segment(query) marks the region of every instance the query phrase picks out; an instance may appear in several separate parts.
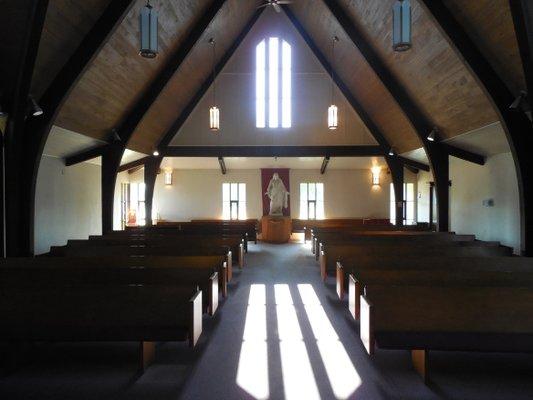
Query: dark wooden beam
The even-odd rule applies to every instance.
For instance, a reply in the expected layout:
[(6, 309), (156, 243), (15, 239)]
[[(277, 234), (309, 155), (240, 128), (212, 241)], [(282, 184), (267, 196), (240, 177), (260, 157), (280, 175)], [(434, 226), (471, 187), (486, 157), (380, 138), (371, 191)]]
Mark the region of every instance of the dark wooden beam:
[[(16, 128), (17, 141), (23, 149), (24, 157), (19, 160), (7, 160), (10, 167), (6, 171), (6, 179), (16, 179), (19, 183), (16, 198), (12, 201), (6, 202), (6, 210), (13, 220), (7, 221), (6, 230), (11, 238), (19, 236), (17, 240), (22, 244), (16, 246), (21, 254), (33, 254), (35, 191), (38, 170), (44, 147), (55, 117), (74, 86), (92, 60), (124, 17), (132, 4), (134, 0), (113, 0), (109, 5), (64, 66), (38, 101), (44, 112), (40, 117), (29, 117)], [(26, 79), (28, 87), (31, 83), (32, 73)], [(16, 173), (16, 178), (11, 178), (10, 168)], [(20, 233), (12, 233), (13, 229)], [(27, 107), (24, 103), (24, 113)], [(34, 28), (39, 26), (38, 22)], [(10, 148), (9, 153), (13, 153)]]
[(109, 146), (107, 145), (102, 145), (88, 149), (78, 153), (70, 155), (64, 158), (65, 166), (71, 166), (80, 163), (102, 156), (102, 155), (107, 148)]
[(144, 168), (145, 198), (145, 212), (146, 226), (151, 226), (153, 218), (152, 214), (153, 198), (156, 180), (159, 170), (160, 161), (157, 157), (152, 157), (148, 159), (147, 158)]
[(141, 158), (122, 165), (118, 168), (118, 172), (128, 171), (129, 170), (135, 168), (139, 166), (144, 166), (147, 161), (152, 158), (154, 157), (152, 156), (148, 156)]
[(418, 174), (419, 173), (419, 169), (413, 167), (409, 165), (403, 165), (405, 166), (403, 167), (409, 171), (414, 174)]
[(123, 154), (123, 148), (121, 143), (117, 142), (109, 146), (108, 145), (102, 155), (101, 180), (101, 189), (102, 221), (102, 230), (103, 234), (110, 233), (113, 229), (114, 196), (117, 174), (117, 170), (116, 165), (119, 165)]
[(305, 29), (287, 5), (283, 5), (282, 7), (285, 13), (296, 29), (302, 37), (322, 66), (350, 104), (353, 109), (358, 115), (369, 130), (372, 135), (379, 145), (388, 150), (390, 146), (384, 135), (361, 104), (351, 92), (351, 91), (341, 78), (333, 69), (325, 56)]
[[(123, 153), (137, 126), (176, 71), (185, 60), (191, 51), (215, 17), (225, 1), (223, 0), (214, 0), (189, 34), (182, 44), (170, 58), (165, 66), (134, 106), (116, 130), (121, 140), (122, 146), (121, 154)], [(115, 175), (114, 178), (108, 177), (105, 182), (110, 182), (116, 179), (116, 175), (119, 171), (120, 165), (120, 157), (113, 157), (115, 164), (107, 169), (106, 173)], [(108, 218), (112, 218), (113, 201), (106, 201), (106, 207), (111, 208), (102, 213)], [(104, 195), (106, 199), (113, 199), (114, 195), (114, 188), (108, 186), (104, 189), (109, 192)], [(103, 226), (108, 227), (112, 225), (112, 220), (103, 222)]]
[(397, 156), (398, 160), (404, 164), (406, 166), (407, 166), (428, 172), (430, 171), (430, 167), (428, 165), (402, 156)]
[(444, 143), (440, 143), (440, 145), (444, 150), (447, 153), (451, 156), (480, 165), (485, 165), (485, 157), (481, 155)]
[[(533, 255), (533, 165), (530, 154), (533, 147), (533, 128), (530, 121), (524, 113), (509, 111), (509, 105), (514, 101), (515, 97), (464, 29), (457, 21), (441, 0), (422, 0), (420, 3), (434, 20), (439, 28), (465, 65), (471, 71), (493, 103), (500, 116), (513, 157), (518, 179), (520, 198), (522, 249), (523, 253), (529, 256)], [(511, 8), (514, 13), (515, 3), (511, 1)]]
[(141, 165), (137, 166), (131, 169), (127, 170), (128, 174), (130, 175), (135, 173), (139, 171), (144, 168), (144, 165)]
[(324, 157), (321, 167), (320, 172), (322, 175), (325, 174), (326, 170), (330, 160), (330, 158), (331, 157), (328, 156)]
[(327, 156), (334, 157), (354, 157), (377, 156), (383, 156), (386, 154), (380, 146), (362, 145), (364, 146), (170, 146), (161, 151), (162, 157), (305, 157), (323, 157)]
[(194, 95), (171, 126), (171, 128), (167, 131), (159, 142), (156, 147), (160, 151), (167, 147), (173, 138), (178, 132), (190, 114), (207, 91), (220, 72), (224, 67), (241, 43), (264, 10), (264, 8), (259, 8), (253, 15), (239, 34), (235, 40), (217, 64), (216, 63), (214, 74), (210, 74), (208, 78), (204, 81), (198, 91)]
[[(448, 162), (439, 165), (436, 160), (443, 160), (444, 158), (441, 153), (447, 154), (439, 144), (435, 142), (428, 141), (427, 136), (435, 126), (422, 112), (406, 90), (388, 68), (384, 62), (373, 48), (360, 30), (353, 22), (337, 0), (322, 0), (350, 39), (359, 50), (370, 66), (386, 87), (407, 117), (411, 122), (427, 154), (434, 175), (447, 176), (449, 172), (440, 170), (448, 167)], [(443, 205), (448, 205), (449, 189), (447, 185), (443, 186), (438, 184), (443, 180), (436, 178), (436, 189), (438, 202)], [(438, 223), (438, 229), (441, 231), (448, 231), (449, 221), (448, 209), (439, 206)]]
[(227, 171), (224, 159), (223, 157), (218, 157), (218, 161), (220, 166), (221, 172), (224, 176), (227, 172)]
[(395, 220), (396, 226), (403, 226), (403, 219), (405, 202), (404, 195), (404, 167), (401, 161), (394, 157), (388, 164), (391, 175), (395, 197)]
[(511, 10), (516, 34), (523, 66), (523, 69), (527, 87), (529, 105), (533, 108), (533, 23), (533, 3), (529, 0), (509, 0)]
[(224, 4), (226, 0), (214, 0), (201, 17), (190, 32), (187, 37), (175, 52), (169, 58), (164, 67), (145, 92), (128, 114), (117, 130), (120, 137), (125, 144), (128, 142), (139, 123), (143, 117), (150, 108), (161, 92), (185, 60), (191, 51), (198, 42), (217, 14)]
[(33, 204), (26, 194), (28, 182), (24, 173), (27, 164), (31, 164), (35, 161), (27, 158), (27, 145), (24, 135), (24, 129), (27, 121), (28, 101), (33, 73), (48, 4), (48, 0), (23, 0), (21, 1), (12, 1), (2, 4), (2, 12), (0, 16), (1, 31), (5, 33), (0, 48), (5, 56), (1, 69), (6, 76), (1, 77), (3, 86), (0, 90), (2, 98), (2, 109), (9, 113), (4, 139), (5, 151), (5, 179), (0, 184), (2, 196), (5, 200), (5, 212), (0, 229), (3, 234), (5, 228), (5, 250), (3, 236), (0, 248), (0, 252), (9, 256), (25, 256), (33, 254), (33, 232), (30, 226), (33, 220)]

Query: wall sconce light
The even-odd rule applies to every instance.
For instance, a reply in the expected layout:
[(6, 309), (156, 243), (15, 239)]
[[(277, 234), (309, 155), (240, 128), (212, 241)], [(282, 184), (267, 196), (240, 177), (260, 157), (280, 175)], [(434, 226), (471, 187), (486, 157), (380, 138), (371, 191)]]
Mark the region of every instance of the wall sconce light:
[(380, 175), (381, 167), (377, 166), (373, 166), (371, 169), (372, 177), (372, 185), (375, 186), (379, 186), (380, 184)]
[(172, 184), (172, 170), (170, 169), (166, 169), (164, 172), (164, 184), (167, 186), (171, 186)]

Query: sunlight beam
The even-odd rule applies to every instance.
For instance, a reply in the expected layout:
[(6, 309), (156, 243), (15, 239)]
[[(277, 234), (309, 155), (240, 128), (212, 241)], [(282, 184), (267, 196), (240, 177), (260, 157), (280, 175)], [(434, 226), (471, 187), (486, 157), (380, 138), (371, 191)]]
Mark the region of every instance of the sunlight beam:
[(337, 399), (346, 399), (350, 397), (361, 384), (361, 379), (344, 347), (319, 300), (313, 287), (309, 284), (299, 284), (298, 289), (314, 336), (332, 389)]

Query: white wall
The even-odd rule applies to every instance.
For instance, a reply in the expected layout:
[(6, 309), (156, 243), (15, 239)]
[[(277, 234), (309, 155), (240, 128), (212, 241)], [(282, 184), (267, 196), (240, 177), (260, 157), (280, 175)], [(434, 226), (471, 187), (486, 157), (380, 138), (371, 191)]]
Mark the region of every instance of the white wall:
[[(451, 230), (461, 233), (474, 233), (478, 239), (484, 240), (499, 241), (503, 244), (514, 248), (518, 254), (520, 246), (520, 217), (518, 185), (513, 161), (511, 153), (502, 153), (487, 158), (485, 166), (481, 166), (450, 157), (450, 178), (452, 182), (450, 197), (450, 224)], [(481, 203), (486, 199), (494, 199), (494, 207), (486, 207)]]
[[(220, 110), (220, 130), (216, 135), (208, 129), (208, 121), (209, 109), (212, 105), (212, 91), (208, 90), (172, 141), (172, 145), (323, 145), (375, 144), (375, 140), (339, 90), (335, 89), (335, 101), (339, 111), (339, 128), (333, 132), (327, 128), (327, 110), (331, 102), (331, 79), (285, 14), (276, 12), (267, 8), (216, 79), (217, 106)], [(287, 129), (256, 128), (255, 117), (255, 62), (256, 46), (261, 40), (274, 36), (286, 40), (292, 47), (292, 127)]]
[(62, 160), (58, 158), (43, 156), (39, 170), (36, 189), (35, 224), (35, 253), (40, 254), (48, 251), (51, 245), (64, 245), (68, 239), (84, 239), (93, 234), (101, 234), (101, 181), (100, 166), (87, 163), (83, 163), (65, 168)]
[(430, 191), (430, 187), (429, 183), (433, 181), (433, 177), (431, 172), (419, 171), (418, 175), (417, 186), (417, 221), (429, 223), (430, 205), (429, 201)]
[[(249, 218), (260, 218), (262, 214), (261, 174), (259, 169), (253, 170), (235, 170), (223, 175), (217, 170), (181, 170), (173, 169), (173, 186), (164, 186), (162, 174), (157, 177), (154, 195), (154, 215), (166, 220), (187, 220), (197, 218), (222, 218), (222, 182), (241, 182), (247, 184), (247, 214)], [(389, 218), (389, 187), (390, 179), (384, 170), (381, 174), (381, 187), (372, 188), (370, 170), (328, 170), (324, 176), (315, 170), (295, 170), (290, 170), (291, 212), (293, 218), (299, 218), (299, 183), (304, 182), (323, 182), (325, 191), (325, 218), (342, 217), (364, 217)]]

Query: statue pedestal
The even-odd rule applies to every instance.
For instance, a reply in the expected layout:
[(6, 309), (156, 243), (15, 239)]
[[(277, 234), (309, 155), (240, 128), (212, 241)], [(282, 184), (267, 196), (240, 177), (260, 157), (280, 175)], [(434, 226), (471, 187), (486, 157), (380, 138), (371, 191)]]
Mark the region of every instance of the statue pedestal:
[(269, 243), (287, 243), (290, 239), (292, 228), (291, 218), (287, 216), (262, 216), (262, 240)]

